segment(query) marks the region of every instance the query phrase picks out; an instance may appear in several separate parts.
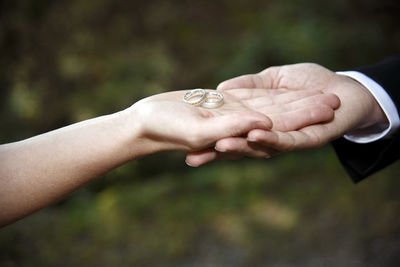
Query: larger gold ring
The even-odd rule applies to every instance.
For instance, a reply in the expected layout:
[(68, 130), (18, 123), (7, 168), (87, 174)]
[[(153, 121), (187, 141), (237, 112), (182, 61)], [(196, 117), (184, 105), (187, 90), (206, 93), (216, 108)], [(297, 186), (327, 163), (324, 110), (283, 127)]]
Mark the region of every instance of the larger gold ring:
[(183, 101), (191, 105), (197, 106), (201, 104), (206, 100), (206, 96), (207, 94), (205, 90), (200, 88), (196, 88), (198, 89), (194, 89), (187, 91), (183, 97)]

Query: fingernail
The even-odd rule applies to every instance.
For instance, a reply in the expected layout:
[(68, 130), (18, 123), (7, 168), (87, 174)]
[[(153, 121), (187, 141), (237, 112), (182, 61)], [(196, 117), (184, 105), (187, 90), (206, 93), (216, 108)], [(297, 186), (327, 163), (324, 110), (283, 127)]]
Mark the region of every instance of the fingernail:
[(190, 164), (185, 160), (186, 165), (190, 166), (191, 167), (196, 167), (198, 166), (194, 166)]
[(250, 142), (257, 142), (257, 140), (253, 138), (247, 138), (247, 141)]
[(215, 150), (219, 152), (226, 152), (226, 150), (215, 147), (214, 148)]

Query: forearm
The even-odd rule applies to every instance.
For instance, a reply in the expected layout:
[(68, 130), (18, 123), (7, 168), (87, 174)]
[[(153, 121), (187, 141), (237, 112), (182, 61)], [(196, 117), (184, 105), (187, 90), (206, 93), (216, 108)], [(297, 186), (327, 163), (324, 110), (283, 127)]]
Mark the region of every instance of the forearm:
[(114, 114), (100, 117), (78, 123), (18, 142), (0, 146), (0, 225), (4, 225), (35, 211), (53, 202), (119, 165), (153, 151), (151, 145), (141, 140), (132, 109), (128, 109)]

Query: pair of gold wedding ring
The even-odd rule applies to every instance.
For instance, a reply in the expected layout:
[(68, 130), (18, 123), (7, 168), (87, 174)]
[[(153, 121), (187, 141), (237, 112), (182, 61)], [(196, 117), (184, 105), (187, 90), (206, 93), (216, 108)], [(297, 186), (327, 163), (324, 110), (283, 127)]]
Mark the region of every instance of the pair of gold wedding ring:
[(216, 108), (220, 107), (223, 103), (224, 99), (223, 94), (214, 90), (215, 91), (207, 91), (203, 89), (199, 88), (195, 89), (194, 89), (187, 91), (183, 97), (183, 101), (191, 105), (204, 107), (205, 108)]

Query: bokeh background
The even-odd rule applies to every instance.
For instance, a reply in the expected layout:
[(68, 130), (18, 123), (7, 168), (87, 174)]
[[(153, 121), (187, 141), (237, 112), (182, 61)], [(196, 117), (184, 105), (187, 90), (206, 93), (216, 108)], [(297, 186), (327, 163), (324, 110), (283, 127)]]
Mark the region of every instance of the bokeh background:
[[(170, 152), (150, 156), (125, 165), (107, 174), (55, 204), (0, 230), (0, 266), (288, 266), (400, 266), (400, 164), (395, 164), (356, 185), (352, 184), (329, 145), (315, 151), (290, 153), (270, 160), (245, 160), (218, 162), (199, 168), (185, 166), (183, 152)], [(400, 3), (395, 0), (318, 1), (314, 0), (262, 0), (166, 1), (78, 0), (60, 1), (38, 0), (2, 0), (0, 4), (0, 142), (5, 143), (15, 141), (85, 119), (122, 110), (143, 97), (171, 90), (199, 87), (215, 88), (220, 81), (242, 74), (257, 72), (269, 66), (303, 62), (316, 62), (334, 70), (345, 70), (375, 62), (400, 51)]]

